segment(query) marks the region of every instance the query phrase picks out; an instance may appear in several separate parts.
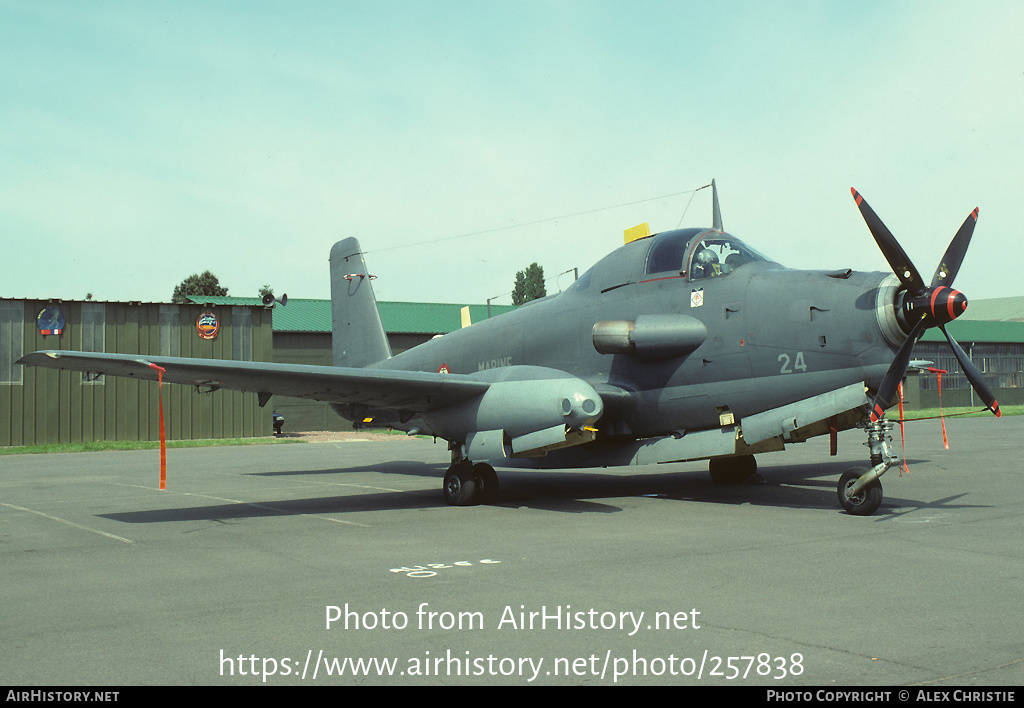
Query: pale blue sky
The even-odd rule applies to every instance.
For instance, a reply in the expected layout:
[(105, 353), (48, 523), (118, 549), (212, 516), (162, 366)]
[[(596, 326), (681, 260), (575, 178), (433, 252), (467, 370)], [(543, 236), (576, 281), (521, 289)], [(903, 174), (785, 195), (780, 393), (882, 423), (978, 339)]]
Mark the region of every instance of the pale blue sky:
[[(1020, 226), (1024, 221), (1024, 6), (1018, 2), (637, 2), (398, 2), (111, 2), (0, 1), (0, 239), (3, 245), (1, 296), (163, 301), (186, 275), (210, 268), (233, 295), (254, 295), (263, 282), (293, 297), (329, 297), (326, 257), (334, 240), (353, 235), (362, 241), (379, 299), (477, 302), (510, 291), (516, 271), (537, 260), (550, 278), (549, 293), (572, 281), (560, 271), (587, 267), (622, 243), (622, 230), (647, 220), (654, 231), (710, 224), (710, 191), (682, 195), (616, 209), (604, 208), (719, 183), (725, 229), (789, 267), (887, 270), (848, 192), (857, 186), (928, 278), (956, 229), (976, 205), (981, 211), (975, 239), (955, 285), (973, 299), (1023, 294)], [(528, 222), (530, 226), (455, 239), (449, 237)], [(599, 209), (596, 213), (537, 224), (540, 219)]]

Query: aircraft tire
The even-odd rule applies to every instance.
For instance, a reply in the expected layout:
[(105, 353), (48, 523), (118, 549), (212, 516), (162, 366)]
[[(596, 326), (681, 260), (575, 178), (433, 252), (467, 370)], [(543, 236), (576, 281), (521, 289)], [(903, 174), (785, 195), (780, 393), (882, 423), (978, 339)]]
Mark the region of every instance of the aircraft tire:
[(443, 492), (445, 500), (449, 505), (458, 506), (466, 506), (474, 504), (477, 493), (473, 469), (467, 464), (456, 464), (448, 468), (444, 477)]
[(497, 497), (499, 486), (499, 482), (497, 474), (492, 466), (486, 463), (478, 463), (473, 466), (474, 482), (476, 486), (476, 491), (478, 496), (477, 503), (486, 504), (492, 503)]
[(883, 493), (880, 482), (876, 479), (856, 496), (850, 499), (845, 491), (857, 481), (869, 469), (865, 467), (853, 467), (842, 474), (837, 486), (837, 494), (841, 505), (849, 514), (867, 516), (873, 514), (877, 509), (882, 501)]
[(757, 462), (752, 454), (740, 456), (713, 458), (709, 460), (709, 473), (714, 484), (741, 484), (757, 473)]

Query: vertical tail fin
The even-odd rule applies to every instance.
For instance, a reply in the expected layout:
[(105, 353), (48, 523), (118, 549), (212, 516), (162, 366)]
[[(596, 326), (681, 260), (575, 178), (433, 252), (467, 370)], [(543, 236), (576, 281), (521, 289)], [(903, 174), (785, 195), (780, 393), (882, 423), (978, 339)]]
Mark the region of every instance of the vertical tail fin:
[(391, 351), (382, 324), (370, 281), (371, 277), (367, 269), (358, 240), (354, 238), (348, 238), (338, 242), (332, 247), (330, 255), (330, 269), (332, 300), (332, 335), (333, 357), (335, 366), (363, 367), (391, 357)]

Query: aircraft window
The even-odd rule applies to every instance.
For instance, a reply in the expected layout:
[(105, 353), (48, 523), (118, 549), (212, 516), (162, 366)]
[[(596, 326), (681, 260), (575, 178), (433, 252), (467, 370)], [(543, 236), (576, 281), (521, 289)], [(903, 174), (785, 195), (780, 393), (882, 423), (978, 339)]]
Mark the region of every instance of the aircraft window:
[(667, 232), (656, 236), (648, 254), (646, 272), (652, 274), (672, 271), (679, 273), (686, 269), (686, 250), (690, 239), (700, 233), (700, 229), (683, 229), (685, 230)]
[(737, 268), (747, 263), (755, 261), (767, 261), (765, 257), (735, 239), (709, 236), (694, 243), (691, 252), (691, 266), (689, 270), (691, 280), (727, 275)]

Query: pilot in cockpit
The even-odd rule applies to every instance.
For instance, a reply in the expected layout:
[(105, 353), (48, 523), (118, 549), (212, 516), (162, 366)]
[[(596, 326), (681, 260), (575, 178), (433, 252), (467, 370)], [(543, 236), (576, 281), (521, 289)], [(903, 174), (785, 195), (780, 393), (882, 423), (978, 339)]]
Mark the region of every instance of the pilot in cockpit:
[(722, 270), (718, 256), (714, 251), (709, 248), (703, 248), (698, 251), (693, 260), (691, 278), (695, 280), (705, 278), (714, 277), (722, 274)]

